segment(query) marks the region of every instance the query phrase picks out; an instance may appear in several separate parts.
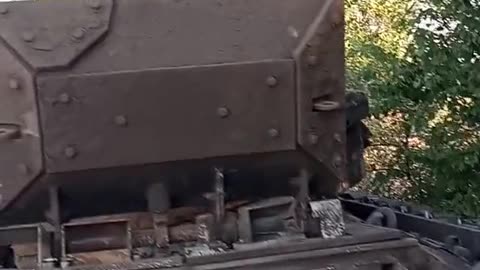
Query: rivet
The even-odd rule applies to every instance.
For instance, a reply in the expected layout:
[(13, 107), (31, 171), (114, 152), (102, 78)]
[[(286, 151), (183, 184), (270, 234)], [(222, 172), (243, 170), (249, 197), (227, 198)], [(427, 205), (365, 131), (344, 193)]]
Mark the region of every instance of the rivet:
[(13, 78), (9, 80), (8, 84), (10, 89), (15, 90), (19, 90), (20, 88), (20, 83), (17, 79), (13, 79)]
[(71, 102), (71, 98), (70, 98), (69, 94), (65, 93), (64, 93), (60, 94), (60, 95), (58, 99), (61, 103), (66, 104), (70, 103)]
[(76, 40), (80, 40), (84, 38), (85, 36), (85, 30), (82, 28), (76, 28), (72, 33), (72, 37)]
[(275, 87), (278, 83), (278, 82), (277, 78), (273, 76), (269, 76), (266, 80), (266, 84), (270, 87)]
[(309, 138), (310, 144), (314, 145), (318, 144), (319, 138), (320, 137), (316, 134), (315, 133), (311, 133), (309, 136)]
[(225, 118), (229, 116), (230, 114), (230, 112), (228, 108), (224, 107), (221, 107), (217, 109), (217, 115), (222, 118)]
[(97, 10), (101, 8), (102, 6), (101, 2), (99, 1), (101, 0), (88, 0), (88, 3), (89, 7), (95, 10)]
[(275, 138), (279, 137), (280, 133), (277, 129), (271, 128), (273, 129), (269, 129), (268, 132), (269, 136), (273, 138)]
[(334, 136), (334, 140), (339, 143), (343, 142), (342, 141), (342, 138), (340, 134), (339, 133), (335, 133)]
[(9, 11), (8, 7), (5, 5), (0, 5), (0, 14), (4, 15), (8, 13)]
[(23, 163), (21, 163), (17, 165), (17, 168), (20, 173), (24, 175), (28, 175), (30, 171), (29, 167), (25, 164)]
[(76, 157), (77, 155), (77, 150), (73, 147), (66, 147), (64, 150), (64, 154), (66, 158), (72, 159)]
[(307, 60), (309, 66), (315, 66), (317, 64), (318, 60), (317, 56), (313, 55), (310, 55)]
[(126, 116), (122, 115), (119, 115), (114, 118), (114, 120), (115, 124), (119, 126), (126, 126), (128, 124), (128, 120), (127, 120)]
[(33, 42), (35, 39), (35, 35), (34, 33), (29, 31), (26, 31), (22, 33), (22, 39), (26, 42)]
[(336, 154), (334, 156), (333, 165), (337, 168), (341, 166), (342, 162), (342, 157), (340, 155)]
[(97, 19), (93, 19), (88, 25), (88, 28), (92, 29), (96, 29), (100, 27), (102, 24), (102, 22), (101, 21)]

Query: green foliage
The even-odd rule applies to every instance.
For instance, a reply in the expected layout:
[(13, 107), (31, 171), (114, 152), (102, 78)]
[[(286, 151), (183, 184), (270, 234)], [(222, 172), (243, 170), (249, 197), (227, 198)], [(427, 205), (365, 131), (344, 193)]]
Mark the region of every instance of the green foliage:
[[(372, 111), (376, 117), (371, 119), (369, 123), (374, 135), (373, 146), (367, 154), (370, 176), (364, 188), (390, 196), (410, 199), (468, 216), (478, 216), (480, 212), (480, 110), (480, 8), (479, 3), (471, 3), (466, 0), (425, 0), (416, 4), (412, 2), (364, 0), (350, 0), (346, 2), (348, 38), (347, 52), (350, 87), (367, 91), (372, 99)], [(375, 32), (382, 27), (382, 33)]]

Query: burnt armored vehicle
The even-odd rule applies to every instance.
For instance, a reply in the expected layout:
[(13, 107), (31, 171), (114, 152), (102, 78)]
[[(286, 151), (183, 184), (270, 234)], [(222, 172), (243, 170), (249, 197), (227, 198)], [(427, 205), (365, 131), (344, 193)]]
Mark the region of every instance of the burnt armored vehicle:
[[(27, 2), (0, 3), (0, 222), (6, 227), (0, 228), (0, 263), (6, 268), (42, 268), (46, 267), (124, 269), (301, 269), (352, 269), (451, 269), (433, 258), (413, 239), (405, 238), (399, 230), (371, 226), (344, 212), (337, 194), (340, 190), (357, 183), (363, 176), (363, 148), (368, 145), (368, 132), (361, 121), (368, 113), (367, 100), (360, 94), (345, 94), (343, 3), (338, 0), (47, 0)], [(393, 227), (395, 215), (385, 210), (371, 212), (368, 207), (357, 211), (371, 223), (387, 220), (386, 225)], [(351, 209), (353, 201), (343, 201)]]
[(1, 163), (2, 199), (0, 207), (4, 210), (27, 208), (31, 219), (37, 213), (42, 214), (49, 188), (56, 187), (63, 197), (62, 207), (73, 215), (90, 214), (91, 206), (84, 207), (85, 201), (96, 202), (96, 211), (109, 211), (112, 205), (117, 209), (127, 201), (131, 204), (144, 196), (152, 183), (165, 181), (173, 201), (180, 200), (205, 186), (203, 179), (213, 179), (213, 168), (221, 168), (231, 181), (244, 185), (243, 179), (256, 179), (255, 183), (272, 181), (273, 186), (282, 186), (283, 179), (296, 176), (302, 168), (317, 176), (314, 193), (327, 196), (335, 195), (341, 183), (346, 181), (346, 142), (343, 39), (343, 9), (340, 1), (147, 1), (86, 0), (82, 1), (49, 1), (2, 4), (0, 31), (3, 42), (1, 48), (1, 122), (2, 126)]

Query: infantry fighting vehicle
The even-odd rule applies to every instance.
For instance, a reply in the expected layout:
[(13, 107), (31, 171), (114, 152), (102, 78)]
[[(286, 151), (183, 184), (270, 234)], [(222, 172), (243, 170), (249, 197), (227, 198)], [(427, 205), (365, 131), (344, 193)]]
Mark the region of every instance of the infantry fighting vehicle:
[(352, 197), (338, 198), (338, 193), (355, 184), (363, 178), (363, 150), (368, 144), (368, 131), (361, 121), (368, 115), (368, 103), (364, 95), (345, 92), (343, 1), (337, 0), (43, 0), (36, 1), (0, 3), (0, 221), (1, 264), (4, 268), (147, 269), (462, 269), (475, 254), (458, 241), (450, 245), (465, 253), (429, 248), (395, 228), (401, 225), (394, 210), (361, 204)]

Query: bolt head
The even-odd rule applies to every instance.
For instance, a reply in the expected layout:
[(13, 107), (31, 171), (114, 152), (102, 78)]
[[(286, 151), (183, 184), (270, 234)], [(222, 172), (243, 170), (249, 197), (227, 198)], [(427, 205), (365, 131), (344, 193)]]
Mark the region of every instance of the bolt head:
[(319, 138), (320, 137), (316, 134), (315, 133), (311, 133), (309, 136), (309, 138), (310, 144), (314, 145), (318, 144)]
[(313, 55), (309, 55), (311, 56), (308, 56), (307, 61), (309, 66), (313, 66), (317, 65), (318, 61), (318, 60), (317, 56)]
[(29, 167), (25, 164), (23, 163), (21, 163), (17, 165), (17, 168), (20, 173), (24, 175), (28, 175), (30, 171)]
[(64, 150), (64, 154), (68, 159), (72, 159), (76, 157), (77, 155), (77, 150), (73, 147), (66, 147)]
[(278, 83), (278, 81), (276, 77), (274, 76), (269, 76), (266, 80), (266, 84), (270, 87), (275, 87)]
[(217, 109), (217, 115), (222, 118), (225, 118), (229, 116), (230, 114), (230, 112), (228, 108), (224, 107), (221, 107)]
[(61, 103), (66, 104), (70, 103), (71, 101), (71, 96), (70, 98), (69, 94), (65, 93), (62, 93), (59, 97), (58, 99)]
[(97, 29), (101, 27), (102, 26), (102, 22), (101, 21), (97, 19), (93, 19), (93, 20), (89, 22), (88, 27), (88, 28), (93, 29)]
[(9, 11), (8, 6), (4, 5), (0, 5), (0, 14), (3, 15), (7, 14)]
[(128, 121), (126, 117), (127, 116), (121, 115), (119, 115), (114, 118), (115, 125), (116, 124), (118, 126), (126, 126), (128, 125)]
[(85, 36), (85, 30), (82, 28), (79, 28), (75, 29), (72, 33), (72, 35), (73, 39), (78, 40), (76, 41), (83, 39)]
[(273, 138), (276, 138), (280, 136), (280, 134), (279, 130), (272, 128), (273, 129), (269, 129), (268, 132), (269, 136)]
[(336, 154), (334, 157), (333, 164), (336, 168), (340, 167), (342, 164), (342, 157), (340, 155)]
[(99, 10), (102, 6), (102, 4), (100, 0), (88, 0), (88, 6), (94, 10)]
[(335, 133), (334, 135), (334, 139), (336, 142), (341, 143), (342, 141), (342, 137), (339, 133)]
[(19, 90), (20, 88), (20, 83), (17, 79), (13, 79), (13, 78), (8, 81), (9, 88), (13, 90)]
[(35, 39), (35, 34), (33, 32), (29, 31), (26, 31), (22, 33), (22, 38), (25, 42), (30, 43), (28, 42), (33, 42)]

